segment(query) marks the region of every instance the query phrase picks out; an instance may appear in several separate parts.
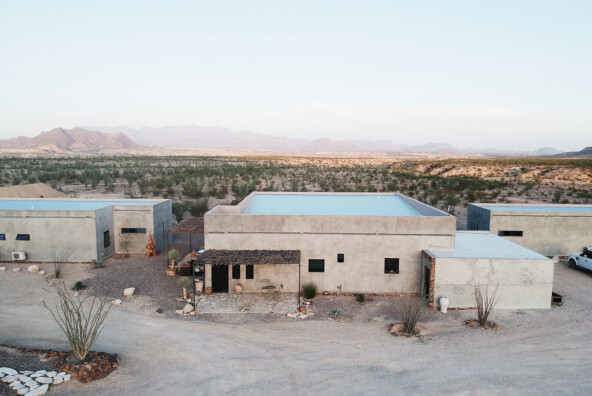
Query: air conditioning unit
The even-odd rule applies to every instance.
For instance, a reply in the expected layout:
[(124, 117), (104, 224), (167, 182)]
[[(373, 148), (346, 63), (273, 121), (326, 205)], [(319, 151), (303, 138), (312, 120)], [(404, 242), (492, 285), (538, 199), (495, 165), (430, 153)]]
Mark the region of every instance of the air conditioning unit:
[(12, 259), (16, 261), (21, 261), (26, 260), (26, 253), (24, 252), (12, 252)]

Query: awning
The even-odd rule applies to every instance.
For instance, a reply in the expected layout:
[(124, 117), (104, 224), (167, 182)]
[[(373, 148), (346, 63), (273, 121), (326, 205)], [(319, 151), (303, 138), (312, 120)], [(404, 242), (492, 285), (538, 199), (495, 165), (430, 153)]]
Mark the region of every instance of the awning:
[(300, 250), (206, 250), (204, 254), (198, 257), (198, 262), (215, 265), (250, 265), (273, 264), (299, 264), (301, 254)]
[(169, 229), (168, 234), (204, 234), (204, 220), (202, 216), (197, 218), (190, 218), (182, 220), (181, 222)]

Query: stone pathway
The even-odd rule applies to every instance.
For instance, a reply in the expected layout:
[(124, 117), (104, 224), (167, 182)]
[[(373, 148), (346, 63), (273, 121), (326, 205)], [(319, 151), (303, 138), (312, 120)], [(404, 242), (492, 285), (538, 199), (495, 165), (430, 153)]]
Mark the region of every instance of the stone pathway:
[(289, 312), (297, 311), (297, 299), (296, 294), (290, 293), (275, 294), (248, 293), (237, 295), (233, 293), (219, 293), (221, 294), (202, 295), (197, 303), (196, 310), (198, 314), (227, 313), (252, 313), (263, 314), (276, 313), (285, 315)]
[(6, 367), (0, 367), (0, 381), (11, 384), (10, 386), (18, 395), (31, 396), (37, 396), (44, 395), (49, 389), (50, 384), (59, 384), (70, 380), (71, 375), (64, 372), (61, 372), (41, 370), (36, 372), (30, 371), (19, 371)]

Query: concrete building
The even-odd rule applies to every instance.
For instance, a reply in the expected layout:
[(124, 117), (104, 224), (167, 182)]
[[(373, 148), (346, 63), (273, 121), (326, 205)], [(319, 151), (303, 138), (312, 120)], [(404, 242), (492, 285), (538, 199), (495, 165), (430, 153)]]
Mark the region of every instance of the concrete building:
[[(500, 294), (505, 295), (499, 303), (505, 308), (550, 308), (554, 262), (494, 235), (457, 233), (455, 217), (400, 194), (302, 193), (270, 193), (254, 192), (236, 206), (219, 205), (204, 215), (206, 258), (209, 251), (219, 258), (225, 252), (233, 259), (222, 261), (225, 265), (214, 265), (206, 259), (205, 286), (219, 292), (231, 291), (236, 283), (242, 283), (244, 292), (260, 292), (270, 285), (287, 292), (296, 292), (300, 283), (315, 282), (321, 291), (360, 293), (411, 294), (424, 292), (431, 300), (431, 307), (438, 307), (438, 298), (445, 293), (453, 307), (471, 307), (474, 283), (500, 285)], [(254, 258), (257, 254), (249, 254), (248, 265), (243, 265), (240, 255), (256, 251), (282, 257), (279, 252), (300, 252), (293, 261), (276, 264), (268, 257), (258, 263)]]
[(145, 247), (148, 241), (148, 234), (152, 233), (157, 243), (156, 250), (162, 250), (166, 244), (166, 232), (171, 223), (172, 211), (172, 204), (170, 200), (123, 200), (117, 201), (66, 199), (0, 199), (0, 261), (13, 261), (13, 252), (24, 252), (27, 261), (52, 261), (56, 255), (68, 248), (72, 251), (66, 260), (73, 262), (85, 262), (95, 259), (103, 259), (115, 253), (136, 253), (145, 252)]
[(450, 307), (461, 308), (474, 307), (474, 289), (476, 284), (485, 285), (492, 291), (497, 287), (498, 304), (496, 308), (528, 309), (539, 308), (549, 308), (551, 303), (554, 263), (549, 259), (530, 250), (487, 232), (457, 232), (454, 251), (442, 250), (428, 250), (424, 251), (422, 285), (428, 298), (431, 307), (437, 307), (439, 299), (444, 296), (450, 299)]
[(592, 245), (592, 205), (546, 205), (486, 204), (469, 204), (467, 216), (467, 230), (485, 230), (546, 256), (565, 255), (576, 252), (581, 252), (584, 247)]

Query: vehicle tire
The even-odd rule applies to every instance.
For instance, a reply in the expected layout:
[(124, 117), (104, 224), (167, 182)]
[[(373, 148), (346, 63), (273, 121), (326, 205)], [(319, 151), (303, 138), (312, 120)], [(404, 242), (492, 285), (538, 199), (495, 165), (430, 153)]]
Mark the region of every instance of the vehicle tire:
[(568, 263), (569, 268), (574, 269), (576, 269), (576, 263), (574, 259), (570, 259)]

